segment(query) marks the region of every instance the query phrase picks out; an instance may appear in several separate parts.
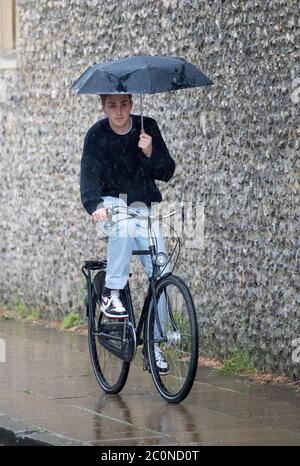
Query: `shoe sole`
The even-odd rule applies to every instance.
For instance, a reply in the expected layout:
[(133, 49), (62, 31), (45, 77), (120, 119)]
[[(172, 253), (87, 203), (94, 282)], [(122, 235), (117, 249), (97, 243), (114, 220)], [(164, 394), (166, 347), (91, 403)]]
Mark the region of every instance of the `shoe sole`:
[(168, 371), (162, 372), (161, 372), (158, 370), (159, 375), (162, 376), (168, 375), (170, 372), (170, 368)]
[(128, 314), (112, 315), (106, 312), (105, 310), (101, 309), (100, 309), (103, 314), (107, 317), (113, 319), (124, 319), (129, 317), (129, 315)]

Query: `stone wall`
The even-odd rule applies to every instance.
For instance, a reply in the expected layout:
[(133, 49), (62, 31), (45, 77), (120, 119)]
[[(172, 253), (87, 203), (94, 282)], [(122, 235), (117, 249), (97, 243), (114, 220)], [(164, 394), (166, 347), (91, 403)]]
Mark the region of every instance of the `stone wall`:
[(300, 336), (299, 284), (296, 279), (299, 241), (299, 132), (299, 82), (296, 57), (297, 1), (238, 1), (164, 0), (160, 1), (48, 0), (33, 1), (19, 0), (17, 4), (18, 16), (18, 69), (0, 71), (1, 208), (0, 300), (5, 304), (16, 298), (41, 309), (44, 314), (57, 319), (75, 308), (83, 314), (84, 281), (80, 269), (84, 259), (104, 255), (104, 245), (95, 234), (94, 227), (81, 205), (79, 195), (79, 167), (85, 131), (101, 116), (97, 99), (92, 96), (76, 96), (70, 89), (71, 84), (90, 64), (137, 54), (165, 54), (182, 56), (198, 66), (214, 81), (214, 87), (145, 97), (145, 113), (156, 118), (177, 165), (176, 174), (168, 186), (162, 186), (167, 200), (184, 199), (205, 202), (205, 241), (201, 250), (184, 248), (178, 271), (191, 286), (197, 306), (202, 353), (225, 356), (233, 346), (250, 351), (258, 367), (298, 378), (300, 364), (292, 360), (293, 345)]

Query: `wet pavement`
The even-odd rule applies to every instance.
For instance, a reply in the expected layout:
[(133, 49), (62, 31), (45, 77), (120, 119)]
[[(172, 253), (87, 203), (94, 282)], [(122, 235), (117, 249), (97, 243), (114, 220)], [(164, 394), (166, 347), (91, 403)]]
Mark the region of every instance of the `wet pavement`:
[[(2, 344), (2, 356), (0, 360), (0, 444), (31, 444), (74, 445), (102, 445), (106, 446), (129, 445), (300, 445), (300, 394), (294, 387), (287, 385), (258, 385), (238, 377), (216, 377), (209, 368), (199, 367), (195, 384), (188, 398), (179, 405), (170, 405), (162, 399), (154, 387), (150, 374), (143, 372), (139, 357), (132, 363), (127, 383), (121, 394), (116, 396), (103, 394), (92, 373), (87, 346), (87, 337), (11, 320), (0, 320), (0, 337)], [(3, 339), (6, 347), (6, 362), (3, 362)]]

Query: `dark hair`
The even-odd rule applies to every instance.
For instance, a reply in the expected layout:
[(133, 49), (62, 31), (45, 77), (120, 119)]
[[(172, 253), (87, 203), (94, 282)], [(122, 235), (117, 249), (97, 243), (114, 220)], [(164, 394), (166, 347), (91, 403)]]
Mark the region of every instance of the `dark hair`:
[[(105, 101), (108, 96), (112, 94), (99, 94), (99, 96), (101, 100), (102, 105), (105, 105)], [(132, 94), (123, 94), (128, 96), (130, 102), (132, 102)], [(120, 94), (113, 94), (116, 95), (122, 95)]]

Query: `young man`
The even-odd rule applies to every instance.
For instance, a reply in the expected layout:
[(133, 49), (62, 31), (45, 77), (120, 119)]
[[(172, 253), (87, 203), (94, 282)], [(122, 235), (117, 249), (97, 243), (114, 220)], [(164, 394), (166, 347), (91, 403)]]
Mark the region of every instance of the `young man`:
[[(84, 207), (94, 221), (103, 225), (107, 219), (106, 205), (130, 205), (139, 203), (144, 206), (140, 211), (148, 210), (152, 203), (159, 203), (162, 199), (161, 193), (156, 185), (155, 180), (169, 181), (175, 171), (175, 164), (168, 151), (155, 120), (144, 116), (144, 131), (141, 130), (141, 117), (131, 114), (133, 104), (131, 94), (113, 94), (111, 95), (101, 95), (102, 109), (107, 117), (93, 125), (86, 135), (81, 164), (81, 178), (80, 182), (81, 198)], [(109, 234), (107, 250), (107, 265), (105, 286), (102, 297), (101, 310), (108, 318), (125, 318), (128, 314), (121, 301), (119, 291), (125, 287), (128, 279), (132, 250), (137, 249), (148, 249), (149, 240), (146, 234), (130, 235), (121, 220), (118, 228)], [(146, 269), (146, 273), (150, 277), (152, 270), (152, 265), (148, 256), (140, 256), (142, 262)], [(164, 249), (164, 242), (158, 230), (156, 232), (159, 251)], [(134, 227), (138, 229), (141, 225), (135, 223)], [(165, 363), (161, 362), (162, 371)]]

